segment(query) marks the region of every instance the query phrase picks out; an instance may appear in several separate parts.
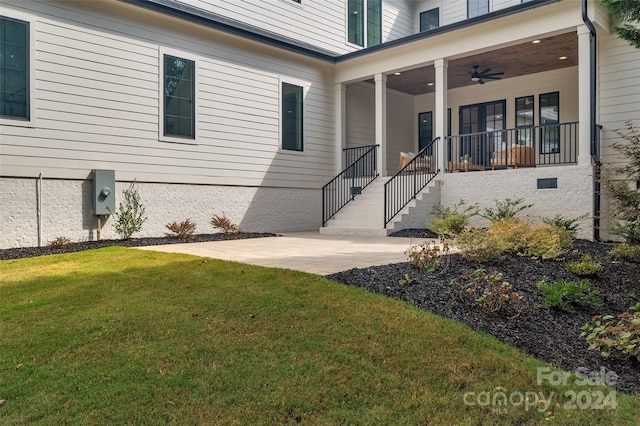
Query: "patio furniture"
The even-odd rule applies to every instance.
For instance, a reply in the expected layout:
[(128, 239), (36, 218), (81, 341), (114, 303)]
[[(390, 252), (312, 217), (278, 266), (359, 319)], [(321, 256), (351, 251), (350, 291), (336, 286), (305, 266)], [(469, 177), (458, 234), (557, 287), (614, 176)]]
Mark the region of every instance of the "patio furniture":
[(484, 171), (485, 167), (481, 164), (477, 164), (466, 161), (457, 163), (450, 162), (448, 164), (448, 172), (453, 174), (453, 171), (460, 171), (464, 172), (473, 171)]
[[(404, 171), (414, 171), (431, 172), (436, 170), (435, 161), (430, 158), (432, 157), (425, 157), (417, 160)], [(399, 160), (399, 170), (401, 170), (415, 158), (416, 154), (409, 152), (401, 152)]]
[(535, 151), (533, 147), (518, 145), (514, 145), (507, 149), (496, 150), (492, 153), (491, 163), (492, 171), (496, 167), (511, 167), (515, 168), (522, 167), (536, 167), (535, 158)]

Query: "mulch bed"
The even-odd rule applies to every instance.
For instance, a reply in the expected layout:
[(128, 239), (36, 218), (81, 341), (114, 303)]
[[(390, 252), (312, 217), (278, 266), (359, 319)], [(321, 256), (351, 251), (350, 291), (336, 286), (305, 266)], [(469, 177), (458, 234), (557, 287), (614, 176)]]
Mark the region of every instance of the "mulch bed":
[[(457, 254), (451, 255), (449, 268), (442, 273), (427, 272), (414, 267), (407, 262), (345, 271), (329, 275), (329, 279), (342, 283), (359, 287), (393, 298), (405, 301), (422, 309), (465, 323), (473, 329), (487, 333), (538, 358), (567, 371), (576, 371), (579, 367), (593, 373), (600, 372), (602, 367), (618, 376), (616, 388), (621, 391), (640, 396), (640, 363), (636, 358), (616, 354), (604, 359), (596, 350), (589, 350), (586, 341), (580, 335), (582, 326), (591, 321), (594, 315), (617, 314), (627, 311), (638, 302), (631, 296), (640, 297), (640, 265), (612, 258), (609, 252), (612, 245), (579, 240), (574, 242), (574, 248), (560, 260), (541, 260), (510, 255), (495, 263), (483, 265), (471, 263)], [(548, 284), (564, 279), (578, 283), (583, 279), (566, 270), (564, 260), (578, 260), (585, 252), (602, 263), (602, 270), (595, 276), (590, 278), (592, 290), (598, 290), (603, 306), (579, 305), (570, 313), (542, 307), (544, 293), (537, 288), (537, 283), (546, 275)], [(461, 284), (452, 284), (452, 280), (462, 283), (468, 282), (474, 271), (481, 267), (489, 271), (498, 270), (517, 292), (528, 299), (525, 310), (519, 314), (510, 304), (496, 312), (486, 313), (475, 305), (470, 295), (463, 290)], [(406, 274), (412, 279), (411, 283), (399, 284)], [(405, 231), (402, 236), (418, 236)]]
[(132, 238), (124, 240), (111, 240), (89, 241), (69, 244), (61, 247), (51, 247), (47, 246), (4, 249), (0, 249), (0, 260), (6, 260), (31, 257), (54, 254), (68, 253), (91, 249), (113, 246), (136, 247), (158, 245), (197, 242), (219, 241), (251, 238), (272, 237), (277, 235), (270, 233), (250, 233), (242, 232), (235, 234), (226, 234), (222, 233), (206, 234), (199, 234), (190, 239), (186, 239), (174, 237), (168, 237)]

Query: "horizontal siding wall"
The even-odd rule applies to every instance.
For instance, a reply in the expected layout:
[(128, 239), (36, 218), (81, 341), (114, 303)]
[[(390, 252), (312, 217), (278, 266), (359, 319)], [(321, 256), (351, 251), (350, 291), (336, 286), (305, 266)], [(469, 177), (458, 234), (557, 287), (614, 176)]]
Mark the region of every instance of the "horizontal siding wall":
[[(115, 169), (117, 179), (161, 182), (315, 188), (322, 186), (334, 172), (333, 80), (329, 65), (298, 55), (288, 54), (156, 15), (137, 21), (129, 20), (128, 9), (115, 9), (113, 15), (93, 10), (91, 2), (82, 2), (77, 10), (72, 3), (62, 7), (36, 2), (14, 2), (10, 8), (32, 17), (36, 48), (35, 66), (36, 88), (36, 128), (6, 126), (2, 128), (2, 175), (28, 177), (43, 172), (47, 177), (86, 178), (92, 169)], [(197, 144), (180, 144), (159, 141), (160, 90), (160, 52), (165, 52), (196, 61), (198, 89), (197, 98)], [(293, 154), (279, 151), (280, 81), (303, 85), (307, 88), (304, 103), (304, 152)], [(2, 13), (11, 14), (6, 6)]]

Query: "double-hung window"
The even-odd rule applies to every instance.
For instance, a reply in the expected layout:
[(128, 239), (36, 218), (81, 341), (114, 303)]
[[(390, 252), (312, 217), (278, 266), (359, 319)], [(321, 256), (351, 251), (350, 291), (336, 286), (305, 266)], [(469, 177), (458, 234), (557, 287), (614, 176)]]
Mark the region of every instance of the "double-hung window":
[(433, 8), (435, 9), (428, 10), (420, 13), (420, 32), (427, 31), (435, 29), (439, 27), (439, 8)]
[(281, 83), (281, 128), (282, 150), (303, 152), (303, 102), (304, 88), (300, 86), (285, 82)]
[(162, 91), (163, 97), (162, 136), (166, 138), (176, 138), (186, 140), (195, 140), (196, 117), (195, 104), (196, 88), (195, 83), (195, 61), (190, 60), (167, 54), (163, 54), (163, 82)]
[(485, 14), (489, 12), (489, 0), (467, 0), (467, 14), (468, 18), (473, 18)]
[(515, 99), (516, 112), (515, 110), (516, 119), (517, 137), (516, 144), (521, 145), (530, 146), (530, 147), (534, 145), (534, 132), (533, 128), (534, 124), (534, 95), (529, 96), (519, 97)]
[(540, 150), (541, 154), (554, 154), (560, 152), (560, 130), (558, 125), (559, 121), (559, 92), (553, 92), (539, 95), (539, 106), (541, 139)]
[(347, 10), (348, 42), (363, 47), (370, 47), (380, 44), (382, 39), (382, 0), (347, 0)]
[(31, 96), (29, 55), (30, 57), (29, 23), (21, 20), (0, 16), (0, 117), (4, 119), (30, 121), (30, 102)]

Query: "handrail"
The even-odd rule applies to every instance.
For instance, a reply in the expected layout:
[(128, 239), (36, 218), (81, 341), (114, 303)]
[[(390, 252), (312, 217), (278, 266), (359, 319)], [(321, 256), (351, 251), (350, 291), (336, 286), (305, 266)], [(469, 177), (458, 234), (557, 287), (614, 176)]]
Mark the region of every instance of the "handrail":
[(410, 201), (416, 197), (418, 193), (432, 181), (439, 171), (437, 166), (438, 152), (438, 144), (436, 143), (441, 137), (437, 137), (431, 141), (428, 145), (418, 152), (415, 157), (384, 184), (384, 227), (386, 228), (388, 224)]
[(343, 164), (346, 168), (352, 164), (356, 161), (363, 155), (372, 147), (378, 146), (374, 144), (374, 145), (359, 146), (355, 147), (343, 148), (344, 160)]
[(370, 145), (360, 156), (322, 188), (322, 198), (323, 226), (340, 210), (351, 201), (367, 187), (372, 181), (378, 177), (377, 167), (377, 151), (378, 145)]

